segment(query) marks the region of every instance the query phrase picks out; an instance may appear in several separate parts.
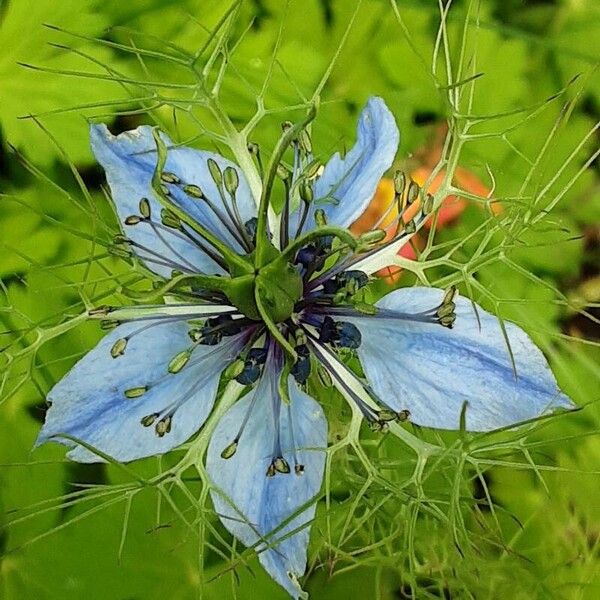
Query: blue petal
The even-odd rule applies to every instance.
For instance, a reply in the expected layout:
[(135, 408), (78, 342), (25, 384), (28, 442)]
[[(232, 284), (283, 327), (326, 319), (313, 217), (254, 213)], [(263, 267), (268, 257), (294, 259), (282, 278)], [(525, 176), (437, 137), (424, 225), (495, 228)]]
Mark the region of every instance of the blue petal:
[(307, 222), (307, 230), (314, 226), (314, 209), (323, 208), (330, 224), (346, 227), (355, 221), (365, 210), (372, 198), (383, 175), (392, 164), (399, 144), (399, 132), (393, 116), (381, 98), (371, 97), (361, 113), (357, 127), (357, 142), (343, 159), (339, 153), (334, 154), (326, 165), (321, 176), (314, 185), (314, 203)]
[[(267, 363), (264, 375), (256, 390), (235, 404), (219, 423), (210, 442), (207, 458), (207, 469), (217, 489), (211, 491), (215, 508), (227, 529), (247, 546), (258, 545), (259, 560), (268, 573), (296, 599), (306, 597), (297, 580), (305, 573), (310, 524), (316, 509), (314, 502), (282, 528), (276, 529), (317, 494), (321, 485), (324, 466), (327, 435), (327, 425), (320, 405), (298, 389), (291, 377), (289, 381), (291, 404), (282, 406), (277, 426), (274, 422), (273, 401), (280, 402), (277, 392), (278, 372)], [(266, 477), (266, 471), (272, 459), (276, 425), (280, 430), (283, 455), (291, 467), (291, 473)], [(230, 444), (238, 432), (254, 398), (255, 403), (234, 456), (226, 460), (221, 457), (222, 450)], [(303, 475), (295, 475), (292, 438), (290, 431), (290, 413), (293, 425), (293, 434), (298, 460), (306, 467)], [(267, 550), (259, 541), (266, 539), (272, 543), (305, 524), (308, 525)]]
[[(374, 391), (395, 410), (409, 409), (411, 421), (420, 425), (444, 429), (458, 429), (463, 402), (467, 402), (466, 425), (468, 430), (477, 431), (491, 430), (540, 416), (556, 408), (574, 408), (570, 399), (561, 393), (544, 356), (522, 329), (509, 322), (504, 322), (516, 366), (516, 378), (506, 342), (497, 318), (478, 307), (480, 326), (470, 300), (458, 297), (456, 301), (456, 322), (452, 330), (435, 323), (373, 318), (350, 319), (360, 328), (363, 343), (358, 351), (365, 374)], [(406, 313), (416, 313), (438, 307), (444, 294), (439, 289), (414, 287), (401, 289), (391, 293), (380, 301), (376, 306)]]
[[(151, 180), (156, 164), (156, 147), (150, 126), (141, 126), (134, 130), (113, 137), (105, 125), (91, 125), (91, 145), (96, 158), (105, 170), (119, 218), (121, 222), (129, 215), (139, 214), (139, 200), (145, 197), (150, 201), (153, 220), (160, 222), (161, 205), (156, 198), (151, 187)], [(166, 135), (161, 134), (168, 150), (165, 170), (178, 176), (183, 184), (192, 184), (200, 187), (204, 194), (225, 213), (218, 189), (211, 176), (206, 162), (210, 158), (216, 161), (222, 171), (228, 166), (237, 168), (239, 185), (236, 196), (241, 219), (245, 222), (255, 215), (255, 205), (246, 180), (241, 170), (228, 160), (214, 153), (183, 147), (172, 147), (173, 143)], [(178, 270), (211, 273), (223, 273), (222, 269), (194, 243), (174, 232), (161, 230), (159, 237), (147, 222), (131, 226), (123, 225), (124, 232), (130, 239), (156, 252), (161, 260), (167, 259), (178, 265)], [(240, 253), (242, 248), (204, 201), (189, 197), (178, 186), (169, 184), (168, 188), (174, 201), (197, 221)], [(147, 267), (160, 275), (169, 276), (172, 268), (146, 260)], [(144, 250), (136, 250), (141, 258), (157, 257)]]
[[(176, 355), (191, 345), (187, 326), (181, 322), (146, 321), (121, 325), (104, 337), (95, 348), (82, 358), (47, 395), (51, 404), (36, 445), (52, 439), (70, 446), (75, 444), (59, 435), (67, 434), (89, 444), (121, 462), (164, 453), (184, 442), (201, 427), (212, 409), (221, 373), (227, 363), (237, 356), (243, 344), (242, 336), (227, 338), (217, 346), (198, 346), (187, 365), (177, 374), (168, 373), (168, 363)], [(153, 426), (145, 427), (139, 421), (147, 415), (166, 410), (173, 403), (180, 404), (173, 416), (171, 432), (159, 438)], [(97, 455), (80, 446), (75, 446), (67, 456), (79, 462), (96, 462), (101, 460)], [(113, 359), (110, 352), (114, 342), (142, 328), (146, 329), (130, 338), (124, 355)], [(124, 394), (125, 390), (149, 384), (153, 386), (139, 398), (127, 398)]]

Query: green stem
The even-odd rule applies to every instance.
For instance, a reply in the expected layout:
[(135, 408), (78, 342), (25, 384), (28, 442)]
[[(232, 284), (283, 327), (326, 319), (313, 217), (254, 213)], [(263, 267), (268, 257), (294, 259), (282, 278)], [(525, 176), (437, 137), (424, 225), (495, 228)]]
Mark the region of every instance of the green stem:
[(262, 189), (258, 210), (257, 237), (256, 243), (257, 249), (257, 256), (260, 256), (260, 250), (266, 242), (268, 245), (267, 226), (267, 218), (270, 196), (277, 172), (277, 168), (285, 152), (291, 143), (298, 135), (300, 131), (308, 125), (316, 116), (316, 105), (312, 104), (305, 118), (288, 129), (280, 139), (271, 156), (267, 167), (266, 176)]
[(230, 287), (230, 279), (225, 277), (183, 274), (175, 277), (163, 285), (148, 292), (136, 292), (129, 290), (126, 295), (137, 301), (148, 302), (162, 297), (170, 291), (188, 282), (193, 283), (197, 283), (205, 289), (210, 291), (215, 290), (224, 291)]

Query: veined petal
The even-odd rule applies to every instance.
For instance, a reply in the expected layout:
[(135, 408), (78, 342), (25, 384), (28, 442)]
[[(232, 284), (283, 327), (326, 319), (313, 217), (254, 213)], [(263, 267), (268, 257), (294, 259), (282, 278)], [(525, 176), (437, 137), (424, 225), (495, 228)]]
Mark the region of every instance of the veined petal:
[(393, 116), (381, 98), (371, 97), (362, 112), (358, 121), (356, 143), (343, 159), (339, 153), (334, 154), (326, 165), (321, 176), (314, 185), (314, 203), (309, 215), (308, 230), (314, 225), (314, 209), (321, 208), (325, 211), (329, 223), (343, 227), (347, 227), (363, 213), (374, 195), (381, 177), (392, 164), (399, 144), (399, 132)]
[[(79, 462), (97, 462), (102, 460), (97, 455), (59, 435), (66, 434), (81, 440), (121, 462), (164, 453), (183, 443), (201, 427), (212, 409), (221, 373), (228, 363), (237, 356), (244, 342), (244, 334), (224, 339), (218, 346), (198, 346), (185, 366), (177, 373), (169, 373), (168, 365), (173, 358), (190, 347), (192, 343), (188, 335), (188, 326), (182, 322), (169, 322), (149, 320), (142, 323), (129, 323), (117, 327), (102, 339), (97, 346), (82, 358), (48, 394), (50, 406), (36, 445), (51, 439), (74, 447), (67, 456)], [(157, 435), (154, 422), (149, 426), (142, 425), (141, 420), (149, 415), (157, 414), (156, 421), (172, 413), (171, 431), (161, 437)], [(111, 352), (116, 342), (124, 339), (128, 340), (123, 354), (113, 358)]]
[[(540, 416), (557, 408), (573, 408), (572, 401), (560, 391), (544, 356), (522, 329), (509, 322), (505, 322), (506, 332), (514, 359), (516, 376), (506, 341), (497, 318), (478, 307), (479, 321), (468, 298), (456, 298), (456, 322), (451, 330), (438, 324), (391, 318), (344, 318), (358, 326), (363, 337), (358, 353), (366, 376), (374, 391), (395, 410), (409, 409), (411, 421), (420, 425), (444, 429), (459, 429), (462, 404), (467, 401), (466, 428), (473, 431), (491, 430)], [(378, 307), (404, 313), (419, 313), (439, 306), (444, 294), (440, 289), (415, 287), (395, 290), (380, 301)]]
[[(104, 125), (91, 125), (91, 143), (94, 154), (105, 171), (117, 212), (121, 223), (129, 216), (139, 214), (139, 200), (147, 197), (151, 210), (152, 220), (161, 223), (160, 215), (162, 206), (156, 198), (151, 186), (151, 182), (157, 160), (156, 144), (150, 126), (142, 126), (114, 137)], [(226, 211), (219, 191), (210, 173), (207, 161), (212, 158), (223, 172), (227, 166), (236, 169), (239, 180), (236, 198), (241, 220), (245, 222), (255, 215), (255, 205), (247, 182), (241, 170), (230, 161), (214, 153), (185, 147), (176, 147), (166, 134), (161, 134), (168, 151), (165, 171), (174, 174), (181, 183), (175, 184), (166, 184), (173, 202), (183, 209), (198, 222), (229, 245), (236, 251), (241, 252), (241, 246), (205, 201), (185, 193), (182, 188), (186, 185), (197, 186), (208, 199), (227, 217)], [(163, 276), (169, 276), (172, 269), (210, 273), (223, 273), (223, 269), (190, 239), (178, 232), (162, 228), (155, 229), (149, 222), (142, 222), (135, 225), (122, 225), (126, 236), (149, 250), (134, 248), (150, 269)], [(163, 262), (175, 263), (176, 267), (164, 266)]]
[[(307, 598), (297, 581), (305, 572), (310, 525), (316, 508), (314, 502), (283, 526), (284, 522), (302, 508), (319, 492), (324, 468), (327, 437), (327, 426), (321, 407), (311, 398), (299, 390), (290, 376), (289, 383), (291, 405), (279, 404), (280, 411), (274, 411), (274, 406), (281, 402), (278, 396), (277, 385), (279, 373), (269, 360), (257, 389), (235, 404), (222, 419), (215, 430), (208, 449), (207, 469), (217, 489), (211, 491), (214, 504), (226, 528), (247, 546), (257, 546), (260, 562), (274, 580), (284, 587), (293, 598)], [(282, 454), (291, 468), (291, 473), (278, 473), (271, 477), (265, 476), (273, 457), (277, 428), (279, 431)], [(221, 453), (237, 434), (251, 409), (235, 455), (228, 459), (221, 458)], [(296, 474), (294, 470), (294, 454), (304, 468), (304, 474)], [(266, 543), (274, 546), (265, 549)]]

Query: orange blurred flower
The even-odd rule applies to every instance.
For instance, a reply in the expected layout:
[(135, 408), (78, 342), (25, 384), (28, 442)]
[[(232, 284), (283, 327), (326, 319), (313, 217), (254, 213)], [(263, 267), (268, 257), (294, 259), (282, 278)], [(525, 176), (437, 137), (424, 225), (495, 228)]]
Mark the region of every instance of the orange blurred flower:
[[(384, 229), (387, 234), (386, 239), (390, 239), (394, 234), (398, 217), (398, 208), (395, 201), (394, 182), (388, 178), (382, 178), (371, 202), (363, 214), (351, 226), (351, 231), (357, 235), (375, 228)], [(468, 204), (467, 200), (459, 196), (451, 195), (444, 199), (438, 214), (436, 225), (438, 229), (445, 227), (457, 220)], [(455, 172), (453, 180), (457, 187), (472, 194), (485, 198), (489, 196), (490, 190), (476, 175), (464, 168), (458, 167)], [(436, 147), (423, 157), (423, 164), (412, 171), (409, 178), (422, 187), (430, 176), (439, 156), (441, 145)], [(415, 248), (422, 248), (425, 244), (425, 238), (417, 232), (412, 240), (401, 248), (398, 254), (403, 257), (411, 259), (416, 258)], [(445, 171), (441, 170), (431, 181), (426, 192), (434, 195), (445, 178)], [(390, 283), (397, 280), (401, 269), (391, 266), (381, 270), (376, 274), (390, 279)], [(419, 211), (420, 199), (407, 208), (402, 216), (403, 222), (407, 222)], [(503, 209), (498, 203), (492, 203), (491, 207), (495, 215)], [(432, 217), (423, 226), (429, 230), (432, 225)]]

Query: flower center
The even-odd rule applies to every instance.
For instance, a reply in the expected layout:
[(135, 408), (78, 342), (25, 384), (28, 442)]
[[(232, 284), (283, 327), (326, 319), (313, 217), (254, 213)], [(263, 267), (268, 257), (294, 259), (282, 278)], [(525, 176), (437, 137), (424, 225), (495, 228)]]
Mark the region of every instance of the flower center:
[(255, 265), (254, 273), (233, 278), (225, 293), (232, 304), (245, 316), (254, 320), (267, 320), (277, 323), (285, 321), (293, 314), (296, 303), (301, 299), (303, 291), (303, 281), (301, 275), (296, 268), (285, 260), (280, 252), (271, 246), (269, 262), (261, 266)]

